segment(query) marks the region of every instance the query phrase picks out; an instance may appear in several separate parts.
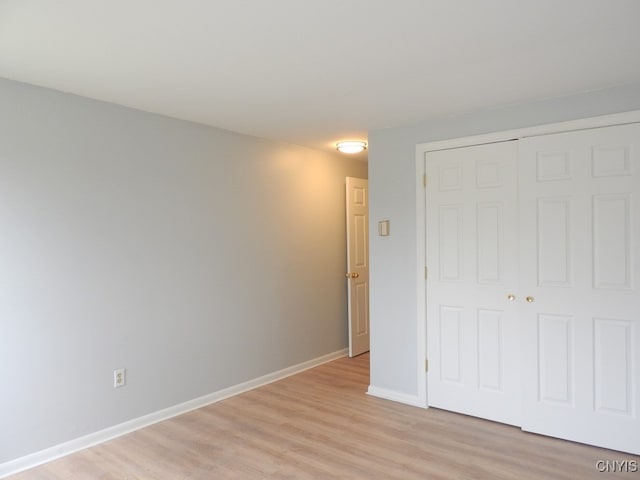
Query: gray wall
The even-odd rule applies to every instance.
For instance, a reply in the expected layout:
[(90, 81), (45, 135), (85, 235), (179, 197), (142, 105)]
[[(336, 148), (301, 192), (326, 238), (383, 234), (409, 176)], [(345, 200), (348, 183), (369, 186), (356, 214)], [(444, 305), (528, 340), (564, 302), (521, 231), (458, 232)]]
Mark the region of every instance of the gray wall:
[[(369, 186), (371, 203), (370, 212), (370, 254), (371, 372), (371, 386), (407, 395), (418, 395), (417, 370), (416, 325), (417, 321), (416, 238), (416, 144), (557, 122), (640, 109), (640, 83), (576, 95), (470, 113), (466, 115), (429, 121), (417, 125), (369, 132)], [(391, 219), (390, 237), (378, 237), (376, 227), (379, 219)]]
[[(291, 145), (276, 143), (0, 79), (0, 463), (340, 349), (347, 346), (344, 186), (346, 176), (367, 177), (366, 163)], [(115, 390), (112, 385), (112, 370), (126, 366), (128, 386)]]

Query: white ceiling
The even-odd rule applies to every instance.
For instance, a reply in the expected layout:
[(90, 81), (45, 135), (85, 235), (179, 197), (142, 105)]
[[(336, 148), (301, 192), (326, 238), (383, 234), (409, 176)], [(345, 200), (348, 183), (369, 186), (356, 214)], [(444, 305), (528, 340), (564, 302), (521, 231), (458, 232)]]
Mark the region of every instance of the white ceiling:
[(0, 0), (0, 76), (244, 133), (329, 150), (341, 139), (366, 138), (367, 131), (412, 123), (489, 107), (640, 82), (640, 0), (56, 0)]

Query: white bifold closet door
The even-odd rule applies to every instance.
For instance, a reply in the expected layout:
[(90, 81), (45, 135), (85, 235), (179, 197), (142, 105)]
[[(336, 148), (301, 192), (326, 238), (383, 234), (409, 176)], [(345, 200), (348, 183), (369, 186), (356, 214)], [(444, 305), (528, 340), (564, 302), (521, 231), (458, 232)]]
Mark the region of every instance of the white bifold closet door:
[(532, 301), (520, 307), (519, 314), (523, 324), (522, 342), (524, 403), (522, 429), (530, 431), (638, 454), (640, 448), (640, 287), (640, 125), (634, 124), (527, 138), (520, 141), (519, 182), (520, 208), (520, 291)]
[(640, 125), (633, 124), (526, 138), (515, 141), (430, 152), (426, 153), (426, 209), (427, 305), (428, 405), (521, 426), (525, 430), (640, 455), (640, 176)]

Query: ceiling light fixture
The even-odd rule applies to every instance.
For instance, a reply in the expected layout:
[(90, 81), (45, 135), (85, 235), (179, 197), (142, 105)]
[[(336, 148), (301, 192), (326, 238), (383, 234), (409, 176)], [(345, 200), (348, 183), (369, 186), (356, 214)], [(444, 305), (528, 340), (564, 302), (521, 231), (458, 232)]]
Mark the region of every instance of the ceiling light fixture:
[(352, 154), (361, 152), (366, 149), (367, 145), (365, 141), (343, 141), (345, 142), (340, 142), (336, 144), (337, 150), (341, 152), (341, 153)]

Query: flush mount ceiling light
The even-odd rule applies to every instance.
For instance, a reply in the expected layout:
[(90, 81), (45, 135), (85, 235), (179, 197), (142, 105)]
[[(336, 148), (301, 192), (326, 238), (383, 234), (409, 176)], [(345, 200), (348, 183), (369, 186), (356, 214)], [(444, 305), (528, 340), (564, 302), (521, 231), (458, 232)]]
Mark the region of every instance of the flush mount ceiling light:
[(343, 153), (352, 154), (361, 152), (366, 149), (366, 142), (360, 141), (343, 141), (345, 142), (340, 142), (336, 144), (337, 150)]

